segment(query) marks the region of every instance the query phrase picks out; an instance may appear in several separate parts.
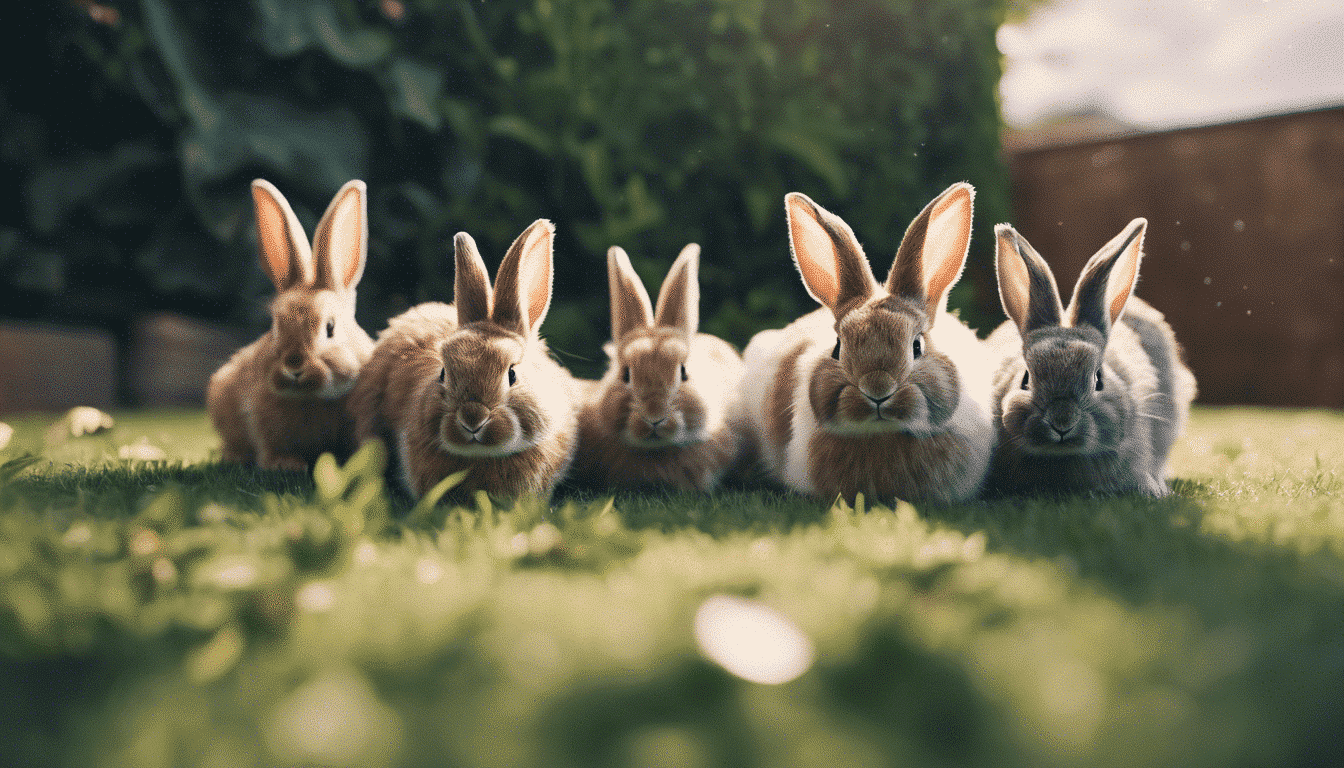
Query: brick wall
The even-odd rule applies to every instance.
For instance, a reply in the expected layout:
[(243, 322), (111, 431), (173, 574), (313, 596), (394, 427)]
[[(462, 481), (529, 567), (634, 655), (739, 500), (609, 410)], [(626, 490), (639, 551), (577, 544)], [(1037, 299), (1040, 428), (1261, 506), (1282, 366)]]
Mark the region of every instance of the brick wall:
[(1135, 216), (1147, 217), (1149, 226), (1138, 293), (1168, 315), (1200, 383), (1200, 402), (1344, 408), (1344, 111), (1343, 107), (1228, 124), (1011, 152), (1009, 159), (1014, 181), (1015, 225), (1048, 261), (1067, 295), (1085, 260)]

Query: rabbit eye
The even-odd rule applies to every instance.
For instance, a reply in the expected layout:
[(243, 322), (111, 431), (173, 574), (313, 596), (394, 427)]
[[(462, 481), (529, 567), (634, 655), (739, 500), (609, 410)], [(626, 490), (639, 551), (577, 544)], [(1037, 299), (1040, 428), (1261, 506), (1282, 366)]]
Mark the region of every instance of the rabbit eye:
[(688, 373), (685, 365), (684, 364), (680, 366), (680, 372), (681, 380), (684, 382), (688, 380)]
[(438, 380), (440, 384), (444, 384), (446, 381), (446, 368), (441, 367), (440, 374), (439, 372)]
[(840, 353), (841, 343), (838, 338), (831, 355), (832, 358), (838, 361), (840, 358)]
[(334, 320), (328, 320), (326, 324), (326, 334), (327, 338), (333, 338), (334, 336), (335, 324)]
[(631, 374), (629, 366), (623, 367), (623, 380), (625, 384), (629, 384), (631, 381)]
[(1021, 390), (1029, 390), (1029, 372), (1024, 372), (1021, 382)]
[(921, 336), (916, 336), (913, 342), (913, 356), (916, 360), (921, 357), (923, 353), (923, 345)]
[(1095, 391), (1103, 391), (1104, 387), (1103, 380), (1103, 371), (1099, 368), (1096, 374)]
[(507, 373), (508, 377), (508, 382), (509, 386), (514, 386), (517, 380), (517, 376), (513, 366), (510, 366)]

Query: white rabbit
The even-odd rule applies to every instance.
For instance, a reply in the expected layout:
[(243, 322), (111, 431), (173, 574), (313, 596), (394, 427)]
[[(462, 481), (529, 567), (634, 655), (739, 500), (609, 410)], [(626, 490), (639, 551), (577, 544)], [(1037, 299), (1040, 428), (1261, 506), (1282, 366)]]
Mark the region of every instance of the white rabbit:
[(989, 378), (988, 351), (971, 330), (946, 310), (947, 293), (961, 275), (969, 245), (974, 192), (970, 185), (959, 182), (930, 202), (908, 228), (884, 285), (877, 282), (853, 232), (845, 222), (797, 192), (785, 197), (792, 253), (807, 290), (823, 307), (786, 327), (757, 334), (743, 353), (747, 369), (743, 393), (749, 420), (765, 466), (774, 477), (795, 490), (828, 500), (863, 493), (871, 498), (950, 503), (969, 499), (979, 491), (988, 463), (994, 438), (986, 404)]

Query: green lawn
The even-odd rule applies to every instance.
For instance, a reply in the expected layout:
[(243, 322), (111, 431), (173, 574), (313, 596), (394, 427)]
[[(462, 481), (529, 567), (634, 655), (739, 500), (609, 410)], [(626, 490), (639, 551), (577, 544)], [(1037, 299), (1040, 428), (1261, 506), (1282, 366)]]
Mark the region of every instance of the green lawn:
[[(0, 765), (145, 766), (850, 766), (911, 765), (1307, 766), (1344, 763), (1344, 482), (1344, 416), (1330, 413), (1202, 409), (1176, 450), (1177, 495), (1163, 500), (1014, 500), (949, 508), (834, 507), (751, 488), (714, 495), (577, 497), (505, 508), (413, 510), (383, 494), (375, 456), (361, 455), (345, 470), (323, 465), (312, 479), (220, 468), (208, 463), (217, 442), (200, 412), (121, 414), (110, 433), (56, 441), (48, 417), (21, 418), (0, 466)], [(166, 462), (119, 458), (125, 445), (160, 448)], [(757, 675), (795, 678), (779, 685), (747, 681)]]

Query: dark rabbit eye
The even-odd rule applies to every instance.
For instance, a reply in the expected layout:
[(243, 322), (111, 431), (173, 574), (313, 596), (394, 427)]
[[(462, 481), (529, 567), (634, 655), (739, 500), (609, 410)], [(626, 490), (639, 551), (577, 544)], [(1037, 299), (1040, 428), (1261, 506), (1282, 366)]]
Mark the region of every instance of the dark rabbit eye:
[(513, 386), (516, 384), (517, 378), (513, 365), (508, 368), (508, 380), (509, 386)]
[(831, 355), (833, 359), (838, 360), (840, 359), (840, 351), (841, 343), (838, 338)]
[(684, 382), (688, 380), (688, 373), (685, 365), (684, 364), (680, 366), (680, 372), (681, 380)]
[(1029, 372), (1024, 372), (1021, 383), (1021, 390), (1029, 390)]
[(326, 335), (328, 339), (334, 337), (335, 324), (333, 320), (328, 320), (326, 324)]
[(1104, 387), (1103, 382), (1103, 373), (1101, 369), (1098, 369), (1096, 376), (1096, 380), (1095, 387), (1096, 391), (1103, 391)]
[(631, 375), (630, 368), (627, 366), (623, 368), (623, 379), (624, 383), (629, 384), (631, 381)]
[(439, 383), (442, 384), (446, 382), (446, 368), (441, 368), (438, 378)]
[(916, 336), (913, 342), (913, 356), (916, 360), (921, 357), (923, 353), (922, 337)]

